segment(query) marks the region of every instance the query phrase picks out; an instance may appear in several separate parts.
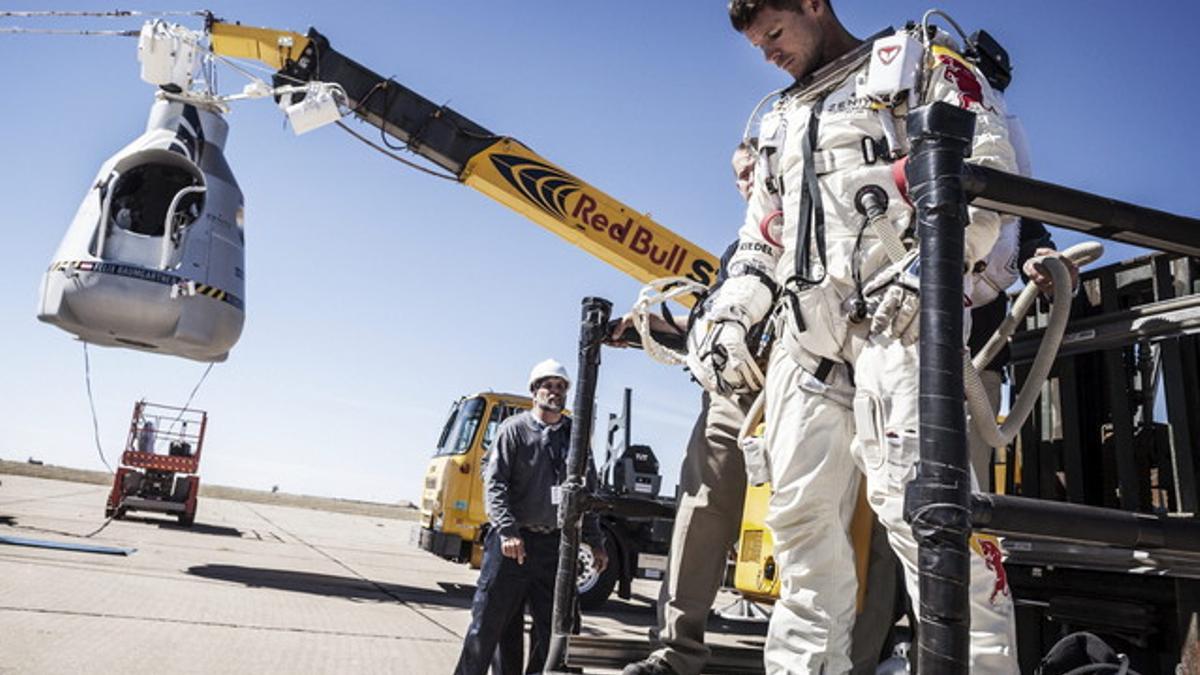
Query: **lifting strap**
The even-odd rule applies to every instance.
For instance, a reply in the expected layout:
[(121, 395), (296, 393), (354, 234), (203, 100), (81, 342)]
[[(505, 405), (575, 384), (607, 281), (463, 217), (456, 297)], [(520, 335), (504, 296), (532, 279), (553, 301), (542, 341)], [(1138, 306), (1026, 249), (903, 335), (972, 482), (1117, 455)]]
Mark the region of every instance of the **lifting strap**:
[(815, 238), (818, 257), (821, 267), (821, 276), (824, 277), (827, 262), (826, 255), (824, 212), (821, 194), (814, 162), (814, 147), (817, 143), (819, 128), (819, 111), (823, 106), (824, 98), (813, 103), (805, 135), (801, 144), (803, 167), (803, 181), (799, 209), (799, 220), (795, 258), (795, 279), (802, 284), (818, 284), (822, 279), (813, 279), (810, 274), (811, 270), (810, 253)]

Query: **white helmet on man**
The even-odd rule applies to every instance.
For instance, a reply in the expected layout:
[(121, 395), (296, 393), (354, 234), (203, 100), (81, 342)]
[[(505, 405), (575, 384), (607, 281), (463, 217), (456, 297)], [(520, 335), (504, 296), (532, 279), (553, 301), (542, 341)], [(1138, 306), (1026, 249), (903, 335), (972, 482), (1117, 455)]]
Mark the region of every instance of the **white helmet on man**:
[(547, 359), (534, 366), (529, 375), (529, 388), (533, 392), (537, 383), (541, 380), (550, 377), (559, 378), (565, 381), (569, 387), (571, 383), (567, 370), (561, 363), (553, 359)]

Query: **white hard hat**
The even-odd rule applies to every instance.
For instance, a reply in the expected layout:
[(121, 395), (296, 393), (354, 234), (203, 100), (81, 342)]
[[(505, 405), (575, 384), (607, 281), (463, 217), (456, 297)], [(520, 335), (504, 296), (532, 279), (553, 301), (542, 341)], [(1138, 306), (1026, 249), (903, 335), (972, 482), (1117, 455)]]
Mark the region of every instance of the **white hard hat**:
[(565, 381), (569, 387), (571, 383), (570, 378), (566, 369), (562, 364), (553, 359), (547, 359), (533, 366), (529, 376), (529, 387), (532, 392), (537, 382), (545, 378), (552, 377), (559, 378)]

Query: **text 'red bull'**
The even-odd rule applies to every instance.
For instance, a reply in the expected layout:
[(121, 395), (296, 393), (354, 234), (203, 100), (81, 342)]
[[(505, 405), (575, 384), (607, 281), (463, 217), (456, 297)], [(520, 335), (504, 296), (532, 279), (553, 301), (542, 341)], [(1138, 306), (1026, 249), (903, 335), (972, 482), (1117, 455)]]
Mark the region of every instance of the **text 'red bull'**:
[[(644, 257), (670, 274), (678, 275), (683, 274), (684, 264), (688, 259), (690, 252), (686, 247), (674, 243), (668, 250), (655, 243), (653, 232), (635, 221), (631, 215), (622, 222), (613, 222), (603, 213), (597, 212), (598, 201), (582, 192), (570, 215), (578, 221), (577, 228), (589, 227), (598, 232), (606, 233), (610, 239), (625, 246), (631, 251)], [(714, 270), (708, 262), (702, 259), (694, 259), (685, 277), (707, 285), (712, 283)]]

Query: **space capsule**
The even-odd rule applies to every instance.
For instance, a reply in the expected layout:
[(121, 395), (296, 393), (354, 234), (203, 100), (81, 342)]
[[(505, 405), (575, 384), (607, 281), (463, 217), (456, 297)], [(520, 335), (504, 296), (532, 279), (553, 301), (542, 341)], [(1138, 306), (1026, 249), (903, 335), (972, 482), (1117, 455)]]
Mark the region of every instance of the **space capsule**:
[(93, 344), (137, 349), (209, 362), (224, 361), (241, 334), (244, 318), (244, 259), (243, 196), (223, 154), (228, 126), (218, 110), (169, 98), (160, 92), (152, 107), (145, 132), (102, 165), (43, 278), (38, 318)]

